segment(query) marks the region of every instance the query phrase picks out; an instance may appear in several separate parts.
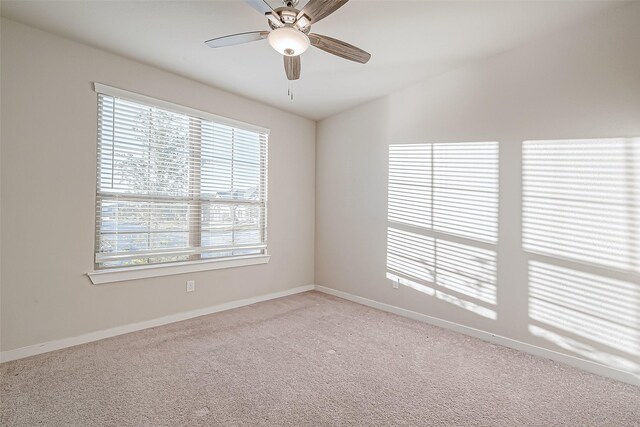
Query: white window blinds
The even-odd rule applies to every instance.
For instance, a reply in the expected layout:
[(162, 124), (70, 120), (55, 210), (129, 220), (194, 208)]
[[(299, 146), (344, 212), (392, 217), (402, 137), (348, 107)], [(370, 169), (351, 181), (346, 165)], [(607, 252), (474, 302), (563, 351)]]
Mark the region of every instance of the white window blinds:
[(95, 268), (106, 268), (258, 255), (266, 254), (267, 140), (269, 131), (181, 107), (137, 95), (121, 96), (123, 91), (96, 84), (98, 95), (98, 136)]

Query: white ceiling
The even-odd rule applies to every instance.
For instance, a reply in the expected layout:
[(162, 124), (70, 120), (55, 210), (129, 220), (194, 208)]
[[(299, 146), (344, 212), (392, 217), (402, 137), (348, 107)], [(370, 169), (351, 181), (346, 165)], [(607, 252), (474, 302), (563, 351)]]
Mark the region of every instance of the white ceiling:
[[(240, 0), (224, 1), (24, 1), (1, 0), (1, 11), (3, 16), (156, 66), (199, 81), (314, 119), (319, 119), (472, 61), (506, 51), (544, 34), (581, 20), (618, 4), (611, 1), (392, 1), (352, 0), (332, 15), (313, 26), (312, 31), (344, 40), (371, 53), (373, 58), (365, 65), (354, 63), (312, 48), (302, 55), (302, 78), (294, 83), (295, 99), (292, 103), (287, 96), (287, 85), (282, 58), (264, 41), (213, 50), (202, 43), (207, 39), (234, 33), (268, 29), (266, 19)], [(282, 0), (268, 0), (273, 7), (279, 7)], [(298, 9), (308, 1), (301, 0)]]

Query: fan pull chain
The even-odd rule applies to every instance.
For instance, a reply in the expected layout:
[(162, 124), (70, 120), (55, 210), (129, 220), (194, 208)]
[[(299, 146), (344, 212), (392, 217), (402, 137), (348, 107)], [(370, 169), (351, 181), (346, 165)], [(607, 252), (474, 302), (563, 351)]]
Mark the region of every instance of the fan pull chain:
[(293, 81), (291, 80), (289, 80), (288, 83), (288, 96), (290, 99), (290, 101), (293, 101), (294, 99), (293, 85)]

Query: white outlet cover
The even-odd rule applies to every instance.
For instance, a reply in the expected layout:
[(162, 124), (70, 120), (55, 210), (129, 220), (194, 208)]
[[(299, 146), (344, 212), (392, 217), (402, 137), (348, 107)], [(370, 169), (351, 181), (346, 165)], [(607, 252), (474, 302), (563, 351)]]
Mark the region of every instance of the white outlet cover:
[(195, 282), (194, 280), (190, 280), (186, 282), (186, 290), (187, 292), (191, 292), (195, 291)]

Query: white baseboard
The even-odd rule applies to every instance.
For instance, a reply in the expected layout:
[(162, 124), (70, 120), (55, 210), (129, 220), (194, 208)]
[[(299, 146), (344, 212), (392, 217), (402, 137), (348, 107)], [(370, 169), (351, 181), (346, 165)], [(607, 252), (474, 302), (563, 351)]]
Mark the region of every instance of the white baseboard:
[(306, 285), (282, 291), (255, 297), (233, 301), (213, 306), (170, 315), (150, 320), (93, 332), (77, 336), (42, 343), (11, 350), (0, 352), (0, 363), (19, 359), (66, 348), (99, 340), (137, 331), (210, 314), (228, 310), (299, 293), (314, 290), (314, 285)]
[(87, 343), (128, 333), (241, 307), (265, 301), (308, 291), (315, 290), (384, 311), (458, 332), (490, 342), (569, 365), (592, 373), (635, 385), (640, 385), (640, 378), (632, 373), (619, 370), (587, 360), (554, 351), (455, 323), (351, 294), (319, 285), (305, 285), (280, 292), (234, 301), (200, 309), (170, 315), (159, 318), (71, 337), (0, 352), (0, 363), (6, 362)]
[(632, 373), (609, 367), (598, 363), (561, 353), (477, 329), (394, 306), (315, 284), (314, 289), (318, 291), (377, 309), (430, 324), (477, 338), (537, 356), (550, 359), (568, 365), (599, 375), (634, 385), (640, 385), (640, 377)]

